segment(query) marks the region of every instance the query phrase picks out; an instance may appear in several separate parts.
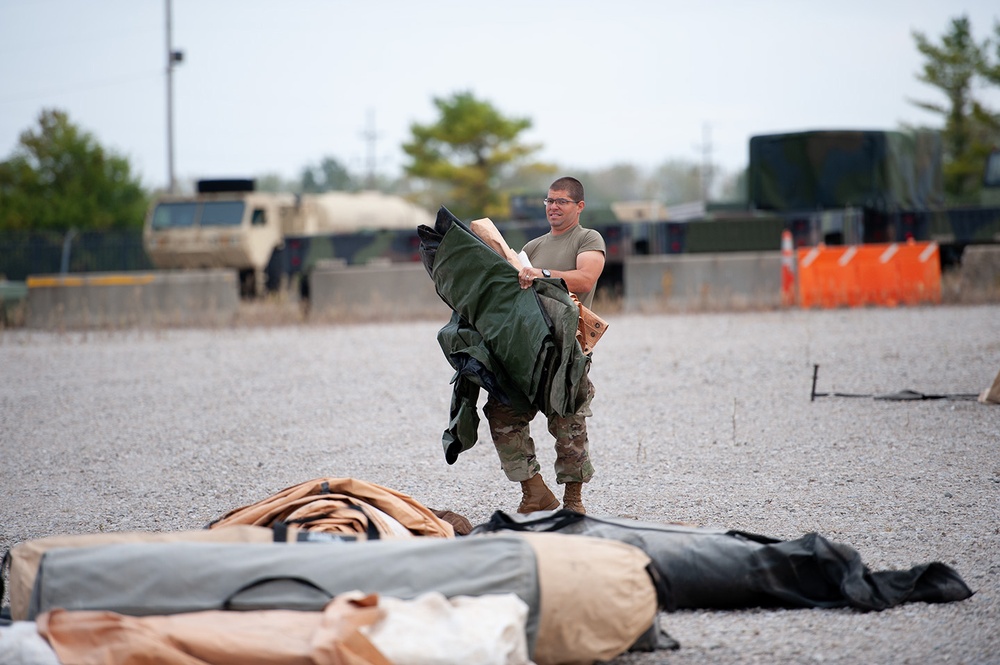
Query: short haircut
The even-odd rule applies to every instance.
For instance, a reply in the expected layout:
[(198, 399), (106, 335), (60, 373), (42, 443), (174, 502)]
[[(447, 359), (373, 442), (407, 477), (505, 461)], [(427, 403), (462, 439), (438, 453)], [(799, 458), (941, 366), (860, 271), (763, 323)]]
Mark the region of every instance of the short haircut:
[(559, 178), (552, 183), (549, 188), (551, 190), (564, 191), (568, 192), (571, 197), (577, 201), (584, 201), (584, 188), (581, 182), (575, 178), (567, 176)]

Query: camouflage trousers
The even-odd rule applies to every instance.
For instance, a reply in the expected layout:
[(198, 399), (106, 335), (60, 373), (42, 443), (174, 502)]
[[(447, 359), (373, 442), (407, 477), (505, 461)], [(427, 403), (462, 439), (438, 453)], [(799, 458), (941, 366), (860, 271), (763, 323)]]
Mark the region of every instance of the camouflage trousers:
[[(509, 480), (517, 482), (528, 480), (541, 471), (536, 457), (535, 444), (530, 434), (530, 423), (537, 414), (537, 408), (526, 412), (512, 409), (489, 396), (484, 408), (493, 441), (504, 472)], [(595, 472), (590, 459), (586, 420), (592, 413), (590, 406), (595, 392), (593, 384), (586, 378), (587, 386), (587, 398), (577, 412), (568, 416), (552, 416), (548, 418), (548, 431), (555, 439), (556, 459), (555, 463), (556, 483), (561, 484), (569, 482), (588, 482)]]

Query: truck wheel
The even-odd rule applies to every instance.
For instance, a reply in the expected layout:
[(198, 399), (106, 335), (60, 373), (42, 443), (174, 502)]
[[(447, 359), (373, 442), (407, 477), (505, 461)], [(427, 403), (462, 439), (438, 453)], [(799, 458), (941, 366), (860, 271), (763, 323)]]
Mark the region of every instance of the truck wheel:
[(246, 299), (252, 299), (256, 294), (256, 279), (254, 274), (254, 270), (250, 269), (239, 270), (240, 297)]

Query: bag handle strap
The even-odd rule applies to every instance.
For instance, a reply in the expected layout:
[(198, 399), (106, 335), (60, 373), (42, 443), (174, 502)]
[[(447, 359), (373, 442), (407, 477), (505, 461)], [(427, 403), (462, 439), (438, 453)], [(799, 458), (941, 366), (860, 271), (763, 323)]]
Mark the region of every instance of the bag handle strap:
[(332, 600), (335, 595), (310, 580), (302, 577), (294, 576), (274, 576), (258, 579), (250, 582), (239, 588), (225, 598), (222, 605), (222, 609), (227, 610), (233, 610), (233, 602), (236, 597), (245, 592), (255, 588), (269, 583), (278, 582), (293, 582), (318, 591), (327, 597), (328, 600)]
[[(487, 524), (488, 530), (537, 531), (545, 532), (552, 531), (558, 531), (568, 526), (579, 522), (585, 519), (585, 515), (564, 508), (554, 512), (550, 515), (530, 520), (517, 521), (503, 511), (495, 511)], [(542, 528), (535, 528), (543, 525), (547, 525)]]

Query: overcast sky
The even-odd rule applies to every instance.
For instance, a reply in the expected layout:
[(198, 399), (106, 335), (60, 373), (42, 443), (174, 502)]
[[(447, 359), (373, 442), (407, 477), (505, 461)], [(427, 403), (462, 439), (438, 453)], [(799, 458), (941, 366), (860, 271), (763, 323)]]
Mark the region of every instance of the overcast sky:
[[(920, 30), (937, 43), (953, 18), (966, 13), (980, 42), (1000, 19), (998, 0), (844, 0), (820, 3), (803, 0), (684, 2), (669, 0), (510, 0), (486, 2), (471, 0), (172, 0), (173, 45), (185, 58), (174, 70), (174, 159), (177, 178), (236, 177), (275, 173), (291, 179), (305, 166), (331, 155), (360, 175), (373, 159), (380, 174), (397, 176), (405, 158), (399, 146), (410, 137), (409, 125), (437, 120), (433, 99), (468, 90), (509, 116), (530, 118), (534, 126), (523, 137), (544, 147), (537, 157), (565, 167), (594, 169), (625, 163), (650, 168), (672, 158), (701, 161), (705, 155), (728, 172), (746, 166), (748, 138), (756, 134), (817, 129), (896, 129), (901, 122), (939, 126), (939, 119), (907, 102), (911, 99), (944, 102), (942, 94), (917, 80), (922, 63), (911, 33)], [(105, 146), (129, 158), (146, 186), (161, 187), (167, 183), (166, 0), (0, 0), (0, 160), (10, 156), (22, 131), (36, 127), (41, 109), (60, 108)], [(1000, 92), (981, 91), (988, 104), (1000, 109)]]

